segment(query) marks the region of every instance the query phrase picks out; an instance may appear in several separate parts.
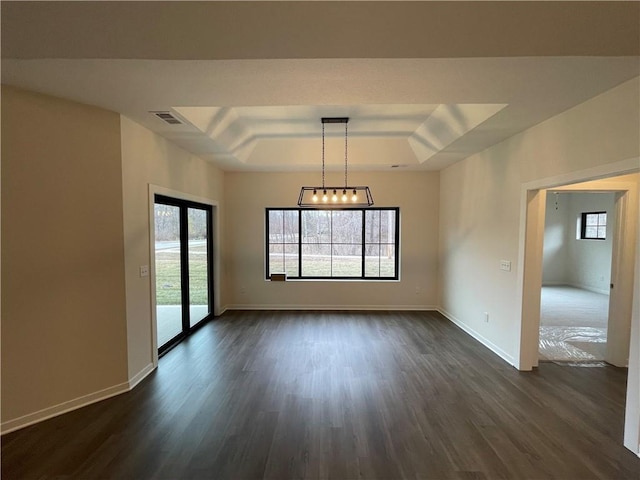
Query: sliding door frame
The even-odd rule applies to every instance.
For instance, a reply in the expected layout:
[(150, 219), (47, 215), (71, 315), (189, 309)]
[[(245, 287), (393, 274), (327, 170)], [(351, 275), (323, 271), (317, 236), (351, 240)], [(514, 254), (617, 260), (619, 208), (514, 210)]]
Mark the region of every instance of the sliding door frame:
[[(164, 344), (158, 346), (158, 354), (161, 356), (195, 331), (212, 317), (213, 311), (213, 249), (212, 228), (213, 214), (211, 205), (209, 205), (159, 194), (154, 195), (154, 205), (167, 205), (179, 208), (179, 240), (181, 307), (181, 331)], [(198, 210), (206, 212), (207, 234), (206, 248), (207, 252), (207, 303), (208, 312), (206, 316), (194, 323), (191, 318), (191, 281), (189, 255), (189, 228), (188, 213), (190, 209)]]
[[(210, 309), (209, 315), (191, 329), (191, 334), (214, 317), (219, 315), (223, 312), (220, 308), (220, 282), (219, 257), (220, 253), (219, 210), (219, 202), (203, 197), (197, 196), (155, 185), (149, 184), (148, 196), (149, 233), (150, 283), (151, 293), (150, 297), (151, 323), (150, 327), (151, 333), (151, 352), (153, 367), (158, 367), (159, 353), (156, 304), (157, 300), (156, 291), (155, 237), (155, 217), (154, 212), (156, 195), (193, 204), (197, 207), (202, 206), (210, 208), (208, 232), (210, 240), (208, 249), (209, 263), (208, 281)], [(162, 354), (166, 353), (169, 349), (165, 349)]]

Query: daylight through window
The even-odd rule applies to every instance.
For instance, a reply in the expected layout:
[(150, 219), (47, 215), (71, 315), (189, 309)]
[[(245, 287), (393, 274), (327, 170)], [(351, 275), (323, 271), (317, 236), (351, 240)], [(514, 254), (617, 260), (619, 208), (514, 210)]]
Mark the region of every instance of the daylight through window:
[(586, 212), (581, 214), (581, 239), (606, 240), (606, 234), (607, 212)]
[(398, 279), (399, 215), (399, 208), (369, 208), (365, 209), (266, 209), (266, 278), (270, 278), (271, 274), (285, 273), (287, 278), (314, 279)]

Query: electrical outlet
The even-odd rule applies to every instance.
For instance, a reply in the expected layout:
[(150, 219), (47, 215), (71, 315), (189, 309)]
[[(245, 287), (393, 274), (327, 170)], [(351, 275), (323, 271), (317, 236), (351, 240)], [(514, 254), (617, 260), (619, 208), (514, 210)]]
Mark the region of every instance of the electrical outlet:
[(140, 277), (148, 277), (149, 275), (149, 266), (147, 265), (142, 265), (144, 266), (140, 266), (139, 270), (140, 274)]

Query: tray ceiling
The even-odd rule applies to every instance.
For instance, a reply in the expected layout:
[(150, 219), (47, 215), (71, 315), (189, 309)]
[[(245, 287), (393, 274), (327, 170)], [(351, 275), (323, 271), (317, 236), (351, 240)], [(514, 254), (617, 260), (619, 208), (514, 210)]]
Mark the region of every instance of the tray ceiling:
[[(640, 74), (639, 2), (81, 2), (2, 2), (2, 83), (105, 108), (122, 114), (226, 170), (281, 171), (311, 170), (319, 167), (321, 116), (349, 116), (349, 165), (353, 169), (383, 170), (399, 164), (409, 169), (438, 170), (497, 143)], [(328, 131), (328, 168), (341, 163), (339, 132)], [(184, 123), (169, 126), (151, 112), (167, 111)]]

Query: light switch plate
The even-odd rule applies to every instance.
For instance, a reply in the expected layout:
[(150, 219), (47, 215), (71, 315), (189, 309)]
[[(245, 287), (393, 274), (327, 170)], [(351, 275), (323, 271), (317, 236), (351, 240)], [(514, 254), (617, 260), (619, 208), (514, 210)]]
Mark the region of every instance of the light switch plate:
[(511, 271), (511, 261), (505, 260), (501, 260), (500, 263), (500, 269), (504, 271)]
[(149, 266), (147, 265), (142, 265), (144, 266), (140, 266), (140, 277), (148, 277), (149, 275)]

